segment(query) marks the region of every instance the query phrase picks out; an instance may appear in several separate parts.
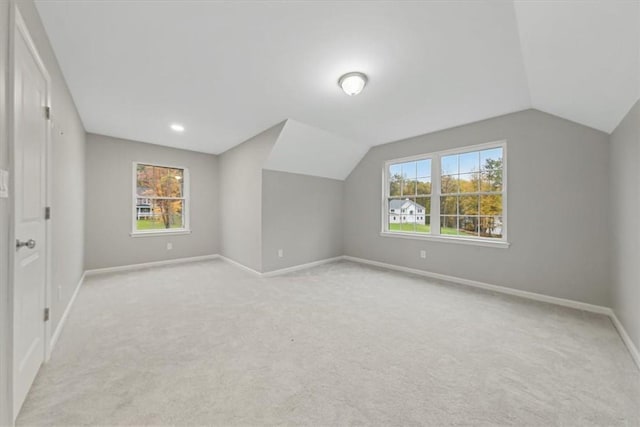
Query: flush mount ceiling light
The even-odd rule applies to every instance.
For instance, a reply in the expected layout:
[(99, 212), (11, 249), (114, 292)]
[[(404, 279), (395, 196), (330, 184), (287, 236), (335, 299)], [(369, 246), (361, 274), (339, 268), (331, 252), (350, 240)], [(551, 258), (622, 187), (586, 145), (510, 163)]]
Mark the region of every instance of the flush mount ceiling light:
[(173, 131), (178, 132), (183, 132), (184, 130), (184, 126), (180, 124), (174, 123), (170, 125), (170, 127)]
[(363, 89), (368, 81), (367, 77), (364, 73), (358, 72), (351, 72), (339, 77), (338, 84), (347, 95), (352, 96), (359, 94)]

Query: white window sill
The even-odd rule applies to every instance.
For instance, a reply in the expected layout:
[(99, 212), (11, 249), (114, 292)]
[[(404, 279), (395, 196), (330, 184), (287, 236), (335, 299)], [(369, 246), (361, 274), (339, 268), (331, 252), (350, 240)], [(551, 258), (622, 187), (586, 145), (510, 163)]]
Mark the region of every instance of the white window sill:
[(449, 243), (471, 245), (506, 249), (510, 246), (509, 242), (501, 240), (495, 240), (466, 238), (450, 236), (438, 236), (426, 234), (407, 233), (383, 231), (384, 232), (380, 232), (380, 236), (385, 237), (401, 238), (405, 239), (422, 240), (426, 240)]
[(186, 229), (171, 229), (169, 230), (160, 230), (140, 231), (130, 232), (130, 236), (135, 238), (144, 237), (154, 237), (166, 235), (186, 235), (191, 234), (191, 231)]

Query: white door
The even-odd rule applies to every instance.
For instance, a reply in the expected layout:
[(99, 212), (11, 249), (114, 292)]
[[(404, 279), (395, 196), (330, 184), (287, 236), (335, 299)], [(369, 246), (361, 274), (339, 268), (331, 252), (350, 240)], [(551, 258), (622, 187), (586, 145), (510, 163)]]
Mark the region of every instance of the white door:
[(13, 107), (14, 153), (14, 230), (16, 241), (13, 269), (14, 275), (14, 323), (13, 384), (14, 418), (18, 413), (45, 357), (45, 320), (44, 316), (46, 284), (46, 226), (45, 219), (46, 189), (46, 155), (48, 136), (48, 124), (45, 110), (48, 100), (48, 82), (40, 63), (18, 14), (17, 15), (14, 42), (14, 103)]

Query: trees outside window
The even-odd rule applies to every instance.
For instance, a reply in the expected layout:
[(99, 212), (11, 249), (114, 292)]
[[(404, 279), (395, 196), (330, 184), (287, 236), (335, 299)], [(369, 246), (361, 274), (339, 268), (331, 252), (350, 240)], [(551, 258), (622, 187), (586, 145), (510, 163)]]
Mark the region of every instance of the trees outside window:
[(135, 187), (134, 194), (134, 233), (138, 232), (179, 231), (188, 229), (187, 203), (188, 199), (188, 171), (182, 168), (170, 167), (139, 163), (134, 163), (134, 183)]
[[(495, 239), (506, 240), (506, 232), (505, 197), (506, 193), (505, 176), (505, 157), (506, 143), (499, 142), (416, 156), (411, 158), (387, 162), (385, 166), (385, 218), (383, 232), (392, 232), (479, 239)], [(408, 214), (406, 221), (398, 221), (389, 213), (399, 205), (413, 215), (413, 208), (420, 214), (424, 208), (426, 221)]]

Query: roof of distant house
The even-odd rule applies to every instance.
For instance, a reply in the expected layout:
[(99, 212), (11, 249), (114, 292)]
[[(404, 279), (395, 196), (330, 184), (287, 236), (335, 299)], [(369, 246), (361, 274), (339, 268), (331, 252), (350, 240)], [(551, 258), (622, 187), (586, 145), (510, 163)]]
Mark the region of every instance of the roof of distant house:
[(392, 209), (400, 209), (408, 203), (413, 204), (417, 207), (423, 208), (425, 207), (409, 199), (394, 199), (390, 201), (389, 208)]

